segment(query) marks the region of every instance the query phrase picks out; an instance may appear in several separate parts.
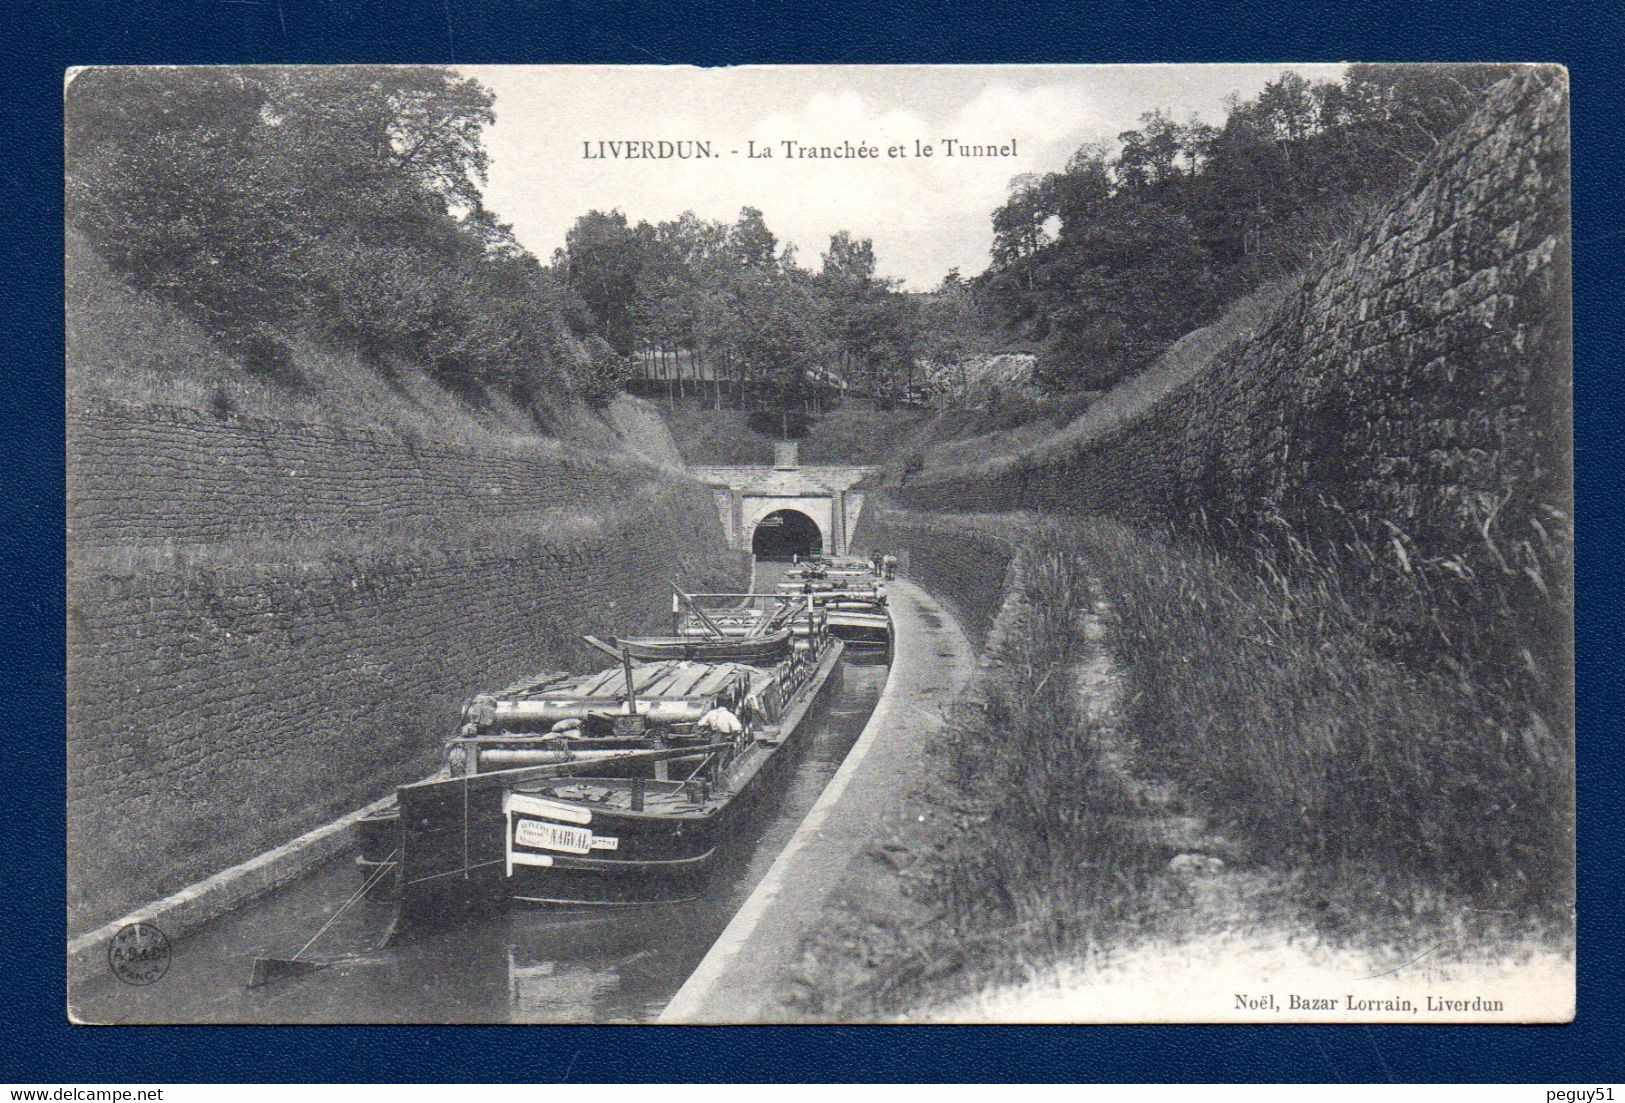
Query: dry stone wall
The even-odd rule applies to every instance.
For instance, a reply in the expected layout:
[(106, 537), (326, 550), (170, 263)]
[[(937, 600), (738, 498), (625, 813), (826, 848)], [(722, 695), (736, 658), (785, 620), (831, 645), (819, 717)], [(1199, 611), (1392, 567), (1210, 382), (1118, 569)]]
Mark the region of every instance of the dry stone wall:
[[(431, 770), (468, 694), (540, 669), (588, 667), (597, 661), (577, 635), (658, 628), (669, 616), (669, 578), (699, 589), (736, 588), (744, 578), (743, 558), (727, 550), (708, 488), (646, 467), (584, 457), (490, 454), (405, 443), (385, 436), (279, 423), (220, 423), (199, 415), (131, 409), (82, 417), (72, 442), (68, 656), (70, 929), (76, 933), (285, 841)], [(157, 539), (176, 555), (129, 558), (126, 547)], [(553, 529), (536, 519), (567, 505), (573, 523)], [(325, 531), (339, 550), (311, 557)], [(295, 545), (280, 538), (292, 530), (316, 539)]]
[(1033, 509), (1110, 515), (1142, 525), (1210, 535), (1285, 536), (1325, 548), (1364, 544), (1395, 567), (1425, 560), (1486, 588), (1486, 602), (1543, 603), (1567, 582), (1570, 481), (1570, 381), (1567, 93), (1560, 71), (1532, 68), (1496, 87), (1485, 107), (1439, 146), (1390, 208), (1305, 280), (1253, 337), (1218, 354), (1207, 369), (1116, 431), (1062, 450), (1032, 450), (1003, 463), (926, 475), (893, 493), (901, 504), (918, 509), (970, 511)]

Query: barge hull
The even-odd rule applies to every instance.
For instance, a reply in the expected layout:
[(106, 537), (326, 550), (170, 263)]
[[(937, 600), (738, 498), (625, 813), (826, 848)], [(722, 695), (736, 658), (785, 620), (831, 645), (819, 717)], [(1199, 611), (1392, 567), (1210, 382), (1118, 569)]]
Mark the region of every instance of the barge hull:
[(402, 847), (399, 862), (401, 925), (439, 923), (504, 905), (510, 899), (539, 903), (600, 904), (641, 903), (695, 894), (721, 851), (745, 834), (763, 802), (780, 788), (799, 752), (804, 719), (838, 665), (845, 645), (832, 638), (818, 666), (764, 737), (770, 744), (763, 760), (724, 803), (695, 814), (655, 815), (591, 809), (590, 834), (614, 842), (615, 850), (582, 854), (517, 852), (510, 845), (510, 796), (524, 799), (528, 777), (503, 777), (520, 771), (482, 774), (401, 788), (398, 801)]

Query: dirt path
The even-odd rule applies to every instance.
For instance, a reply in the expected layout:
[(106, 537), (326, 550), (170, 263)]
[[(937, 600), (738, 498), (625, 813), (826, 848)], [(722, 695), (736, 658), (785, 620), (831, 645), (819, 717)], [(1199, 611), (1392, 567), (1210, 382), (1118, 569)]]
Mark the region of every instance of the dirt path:
[[(1407, 912), (1383, 896), (1353, 907), (1325, 903), (1302, 873), (1269, 865), (1238, 835), (1153, 766), (1157, 756), (1138, 746), (1119, 718), (1133, 687), (1113, 658), (1112, 615), (1098, 578), (1075, 626), (1085, 646), (1070, 672), (1110, 793), (1106, 835), (1127, 849), (1124, 889), (1069, 901), (1050, 893), (1036, 908), (1007, 908), (1017, 926), (986, 930), (964, 909), (951, 907), (940, 894), (961, 861), (996, 846), (996, 801), (968, 786), (953, 764), (965, 738), (987, 738), (990, 694), (1014, 676), (1028, 609), (1021, 567), (1013, 565), (1004, 600), (965, 692), (933, 701), (937, 722), (911, 729), (909, 765), (883, 774), (877, 796), (863, 808), (862, 829), (843, 838), (836, 862), (811, 867), (814, 891), (797, 898), (793, 886), (751, 937), (772, 952), (755, 961), (737, 954), (727, 986), (712, 981), (711, 1017), (668, 1011), (667, 1021), (936, 1022), (1503, 1022), (1559, 1020), (1573, 1014), (1573, 955), (1546, 943), (1487, 940), (1473, 932), (1471, 915), (1440, 927), (1438, 910)], [(1058, 919), (1083, 937), (1046, 945), (1046, 925)]]
[(944, 607), (911, 582), (896, 580), (887, 586), (895, 627), (894, 656), (886, 687), (862, 734), (817, 802), (768, 872), (659, 1019), (663, 1023), (752, 1023), (789, 1021), (800, 1017), (793, 1004), (802, 941), (821, 918), (831, 895), (850, 883), (874, 883), (866, 867), (872, 860), (874, 832), (896, 812), (920, 767), (927, 743), (944, 724), (945, 710), (969, 680), (974, 666), (974, 653), (962, 630)]
[[(1573, 988), (1553, 982), (1573, 972), (1573, 958), (1533, 943), (1524, 954), (1490, 961), (1464, 959), (1447, 937), (1373, 953), (1329, 943), (1306, 918), (1297, 884), (1289, 874), (1252, 860), (1242, 842), (1220, 829), (1168, 780), (1142, 774), (1136, 749), (1115, 721), (1123, 684), (1110, 655), (1105, 627), (1110, 608), (1099, 597), (1081, 626), (1090, 645), (1086, 659), (1075, 666), (1076, 690), (1100, 737), (1103, 764), (1117, 775), (1137, 807), (1130, 827), (1147, 845), (1172, 855), (1151, 890), (1146, 928), (1106, 952), (1059, 963), (1016, 984), (993, 987), (905, 1016), (910, 1021), (940, 1022), (1441, 1021), (1524, 1021), (1573, 1015)], [(1457, 1010), (1442, 1016), (1429, 1006), (1428, 996), (1471, 1003), (1480, 992), (1519, 992), (1517, 1005)]]

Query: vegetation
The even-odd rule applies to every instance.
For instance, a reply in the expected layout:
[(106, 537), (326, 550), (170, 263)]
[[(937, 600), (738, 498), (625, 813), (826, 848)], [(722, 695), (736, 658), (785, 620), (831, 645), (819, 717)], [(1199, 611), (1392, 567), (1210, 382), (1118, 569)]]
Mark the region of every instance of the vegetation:
[[(1396, 946), (1437, 946), (1441, 959), (1471, 960), (1486, 945), (1567, 944), (1573, 897), (1574, 760), (1561, 713), (1545, 718), (1499, 661), (1500, 650), (1465, 636), (1428, 664), (1395, 647), (1392, 622), (1349, 597), (1344, 567), (1302, 551), (1289, 579), (1265, 556), (1243, 565), (1213, 551), (1156, 540), (1104, 519), (1018, 517), (1024, 540), (1021, 611), (988, 654), (995, 661), (954, 707), (921, 783), (872, 851), (898, 874), (855, 871), (805, 947), (796, 1006), (821, 1019), (911, 1016), (963, 995), (1156, 941), (1215, 933), (1189, 926), (1192, 901), (1169, 862), (1191, 844), (1180, 820), (1199, 823), (1199, 846), (1237, 868), (1225, 921), (1317, 935), (1330, 944), (1391, 955)], [(1098, 657), (1081, 627), (1097, 599), (1103, 600), (1101, 645), (1116, 679), (1109, 709), (1094, 708), (1077, 675)], [(1514, 642), (1537, 662), (1552, 661), (1550, 637), (1532, 632)], [(1428, 600), (1434, 582), (1410, 575), (1417, 603)], [(1567, 687), (1552, 687), (1552, 707), (1562, 711)]]
[(1039, 352), (1035, 380), (1059, 395), (1094, 395), (1153, 364), (1172, 342), (1215, 318), (1223, 305), (1304, 268), (1380, 203), (1509, 70), (1504, 66), (1356, 66), (1342, 80), (1314, 83), (1287, 71), (1251, 100), (1231, 100), (1222, 125), (1177, 121), (1164, 111), (1152, 111), (1114, 143), (1085, 145), (1060, 172), (1015, 177), (1007, 201), (991, 214), (994, 239), (988, 270), (969, 280), (952, 270), (931, 293), (907, 293), (876, 275), (872, 242), (834, 233), (815, 273), (799, 267), (793, 249), (781, 248), (759, 210), (746, 207), (732, 226), (685, 215), (671, 222), (630, 224), (620, 211), (583, 214), (554, 263), (590, 306), (596, 332), (622, 353), (641, 357), (646, 375), (669, 381), (674, 397), (708, 390), (713, 402), (809, 408), (817, 383), (835, 378), (881, 401), (932, 401), (925, 379), (934, 369), (994, 353), (1030, 349)]
[(962, 714), (950, 751), (949, 784), (978, 803), (978, 829), (955, 836), (933, 880), (951, 920), (949, 927), (970, 936), (964, 953), (997, 939), (1020, 960), (1095, 946), (1113, 922), (1133, 913), (1148, 877), (1167, 858), (1135, 837), (1125, 818), (1135, 804), (1121, 774), (1107, 767), (1100, 717), (1091, 716), (1078, 684), (1079, 667), (1089, 658), (1083, 616), (1095, 604), (1088, 563), (1058, 529), (1040, 528), (1021, 554), (1022, 610), (998, 653), (1002, 675), (989, 687), (981, 707)]
[(620, 210), (583, 213), (548, 266), (526, 251), (481, 203), (493, 98), (478, 82), (439, 68), (336, 67), (312, 68), (87, 69), (67, 87), (67, 195), (69, 223), (125, 280), (175, 309), (261, 380), (296, 389), (301, 337), (355, 356), (391, 378), (407, 370), (481, 406), (494, 395), (543, 421), (578, 400), (603, 406), (619, 391), (634, 358), (674, 390), (781, 412), (781, 433), (834, 384), (888, 403), (926, 399), (922, 368), (1018, 348), (1039, 350), (1037, 380), (1064, 395), (1094, 394), (1151, 364), (1172, 341), (1213, 317), (1220, 304), (1311, 259), (1409, 171), (1506, 70), (1493, 66), (1352, 66), (1343, 81), (1312, 84), (1287, 72), (1252, 100), (1232, 102), (1217, 128), (1152, 111), (1112, 146), (1084, 146), (1061, 172), (1018, 177), (996, 212), (990, 268), (969, 281), (953, 271), (930, 293), (907, 293), (877, 274), (873, 242), (837, 231), (813, 270), (777, 239), (760, 210), (748, 206), (731, 225), (695, 217), (632, 224)]
[(714, 410), (698, 400), (685, 400), (666, 404), (662, 413), (685, 463), (692, 465), (765, 465), (773, 462), (773, 439), (752, 428), (750, 416), (743, 410), (732, 409)]
[[(1241, 830), (1260, 858), (1300, 867), (1321, 891), (1332, 896), (1376, 888), (1361, 905), (1415, 914), (1451, 897), (1478, 913), (1561, 919), (1572, 900), (1573, 758), (1563, 738), (1566, 688), (1551, 687), (1545, 716), (1501, 660), (1504, 640), (1489, 646), (1465, 632), (1428, 662), (1396, 643), (1394, 612), (1373, 618), (1370, 606), (1351, 601), (1342, 568), (1300, 548), (1289, 578), (1262, 555), (1247, 569), (1209, 552), (1176, 549), (1105, 521), (1078, 525), (1079, 552), (1099, 575), (1113, 605), (1110, 645), (1131, 679), (1124, 719), (1148, 770), (1176, 778), (1183, 789)], [(1439, 610), (1435, 582), (1419, 570), (1406, 573), (1416, 606)], [(1534, 662), (1555, 661), (1551, 636), (1530, 634), (1511, 642)]]
[(817, 273), (800, 267), (792, 247), (781, 248), (759, 209), (746, 207), (733, 225), (702, 220), (690, 212), (669, 222), (630, 224), (620, 210), (588, 212), (576, 221), (554, 263), (588, 307), (595, 331), (620, 353), (639, 356), (649, 377), (670, 380), (674, 394), (709, 391), (717, 408), (748, 393), (754, 406), (769, 405), (781, 412), (783, 434), (790, 435), (790, 410), (809, 406), (819, 385), (839, 381), (859, 391), (898, 396), (912, 377), (917, 332), (912, 301), (893, 281), (877, 278), (872, 243), (843, 231), (834, 234)]
[[(299, 333), (276, 330), (298, 382), (295, 386), (256, 370), (211, 337), (194, 319), (154, 292), (138, 290), (113, 272), (81, 235), (69, 230), (66, 269), (67, 386), (70, 410), (87, 411), (106, 403), (176, 407), (207, 412), (219, 419), (253, 417), (316, 424), (346, 425), (445, 444), (479, 447), (550, 447), (530, 410), (509, 395), (487, 392), (475, 406), (409, 363), (384, 372), (358, 352)], [(581, 408), (560, 412), (547, 429), (615, 449), (617, 437), (603, 421), (624, 411), (659, 416), (632, 396), (621, 396), (603, 416)]]
[(296, 388), (301, 382), (289, 338), (296, 333), (357, 355), (387, 374), (407, 365), (466, 398), (503, 395), (539, 415), (579, 399), (603, 403), (616, 392), (624, 367), (608, 349), (594, 345), (586, 310), (573, 291), (517, 243), (480, 203), (487, 161), (481, 132), (493, 120), (491, 94), (478, 83), (435, 68), (322, 67), (308, 68), (87, 69), (66, 89), (68, 221), (122, 278), (177, 310), (251, 371), (278, 386)]
[[(774, 441), (782, 436), (783, 412), (764, 411), (753, 414), (737, 408), (712, 409), (709, 396), (661, 404), (661, 414), (684, 461), (693, 465), (765, 465), (774, 461)], [(804, 464), (882, 465), (892, 458), (899, 443), (924, 423), (928, 415), (922, 410), (901, 408), (881, 409), (877, 403), (848, 396), (830, 415), (816, 419), (802, 419), (806, 424), (792, 424), (791, 435), (799, 440), (798, 461)]]
[(805, 945), (796, 1003), (818, 1019), (863, 1019), (915, 1012), (957, 990), (1024, 978), (1029, 967), (1109, 944), (1125, 925), (1139, 925), (1152, 877), (1168, 856), (1134, 832), (1134, 800), (1122, 774), (1108, 766), (1102, 728), (1077, 690), (1077, 671), (1090, 652), (1078, 613), (1094, 604), (1086, 563), (1054, 527), (1038, 526), (1020, 554), (1023, 596), (1016, 616), (989, 654), (995, 661), (950, 712), (916, 793), (895, 812), (875, 853), (900, 872), (905, 901), (871, 885), (845, 896)]
[(1040, 345), (1040, 377), (1061, 390), (1099, 390), (1149, 365), (1170, 342), (1207, 321), (1222, 304), (1314, 260), (1412, 173), (1429, 151), (1479, 104), (1489, 86), (1510, 72), (1504, 65), (1409, 66), (1354, 65), (1341, 81), (1314, 83), (1287, 71), (1252, 100), (1232, 100), (1221, 126), (1178, 121), (1162, 110), (1143, 115), (1140, 128), (1119, 134), (1115, 147), (1084, 145), (1059, 173), (1018, 176), (1005, 203), (993, 215), (992, 266), (971, 284), (983, 312), (1011, 339)]
[[(991, 474), (1012, 463), (1041, 463), (1083, 443), (1102, 437), (1151, 408), (1153, 404), (1204, 369), (1223, 350), (1255, 333), (1285, 296), (1299, 288), (1302, 277), (1292, 276), (1269, 282), (1233, 303), (1216, 320), (1170, 344), (1148, 369), (1120, 380), (1105, 392), (1043, 390), (1031, 395), (1026, 387), (982, 388), (995, 399), (981, 403), (965, 402), (933, 411), (916, 432), (893, 449), (884, 478), (895, 483), (922, 474), (941, 478), (947, 469), (960, 468), (966, 473)], [(977, 393), (971, 388), (959, 388), (960, 395)]]

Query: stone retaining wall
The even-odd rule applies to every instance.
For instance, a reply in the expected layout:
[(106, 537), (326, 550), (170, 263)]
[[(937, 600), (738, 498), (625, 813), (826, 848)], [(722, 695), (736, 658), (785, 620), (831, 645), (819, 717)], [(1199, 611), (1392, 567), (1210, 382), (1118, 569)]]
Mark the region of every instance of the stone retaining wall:
[(1220, 352), (1204, 371), (1114, 431), (1066, 448), (1033, 448), (1004, 462), (928, 473), (892, 493), (905, 507), (948, 511), (1037, 510), (1109, 515), (1146, 527), (1221, 537), (1286, 541), (1375, 555), (1381, 568), (1405, 571), (1420, 563), (1441, 567), (1445, 578), (1472, 578), (1488, 605), (1543, 605), (1569, 585), (1571, 349), (1569, 327), (1568, 100), (1560, 70), (1529, 69), (1496, 87), (1485, 107), (1442, 143), (1388, 209), (1306, 279), (1251, 338)]
[(505, 449), (421, 441), (385, 432), (254, 418), (221, 419), (186, 408), (112, 406), (74, 412), (68, 417), (69, 543), (75, 548), (135, 540), (195, 542), (386, 526), (461, 525), (487, 518), (628, 497), (650, 481), (655, 469), (628, 459), (541, 442)]
[(1006, 597), (1007, 577), (1018, 548), (1006, 518), (945, 516), (890, 508), (883, 497), (875, 496), (865, 510), (858, 536), (862, 549), (896, 553), (903, 562), (906, 575), (952, 607), (966, 634), (980, 650)]
[[(742, 557), (727, 550), (707, 488), (638, 464), (588, 457), (488, 454), (313, 426), (215, 421), (196, 414), (127, 410), (80, 419), (71, 442), (68, 717), (69, 932), (76, 933), (285, 841), (431, 770), (467, 695), (537, 670), (599, 666), (577, 636), (658, 628), (669, 617), (669, 578), (696, 590), (737, 588), (745, 577)], [(568, 508), (569, 524), (547, 523)], [(138, 554), (155, 541), (163, 555)]]

